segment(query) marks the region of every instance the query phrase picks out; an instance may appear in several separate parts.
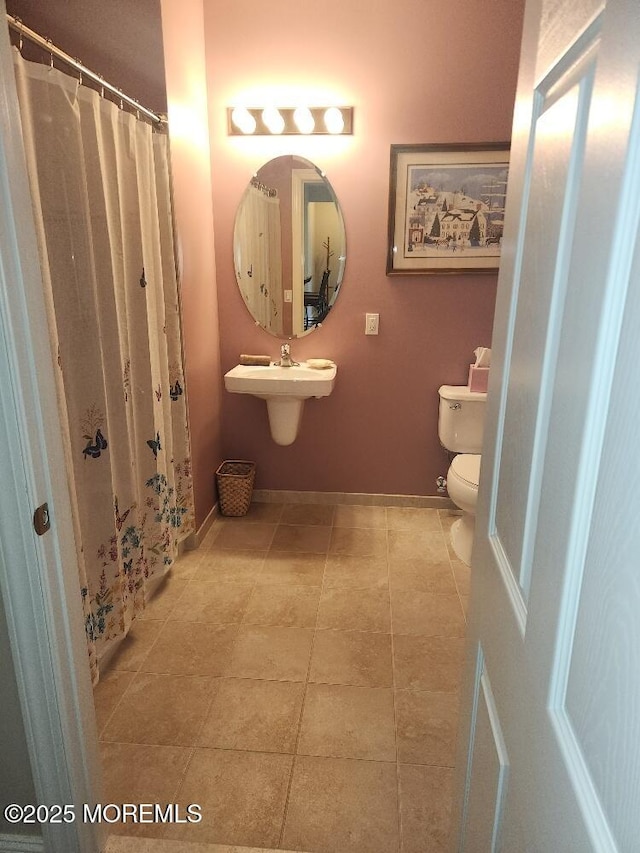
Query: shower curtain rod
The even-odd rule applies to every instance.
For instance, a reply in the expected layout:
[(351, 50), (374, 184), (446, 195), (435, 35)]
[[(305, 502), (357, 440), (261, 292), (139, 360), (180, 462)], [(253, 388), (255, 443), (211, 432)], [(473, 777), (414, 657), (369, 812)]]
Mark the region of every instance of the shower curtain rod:
[(115, 86), (109, 83), (102, 77), (85, 66), (79, 61), (52, 43), (50, 39), (45, 38), (25, 25), (20, 18), (7, 13), (7, 19), (9, 26), (18, 32), (21, 37), (25, 37), (45, 50), (53, 56), (54, 55), (78, 71), (98, 84), (102, 89), (107, 89), (114, 94), (122, 101), (127, 103), (137, 111), (143, 114), (157, 124), (165, 124), (165, 118), (146, 108), (133, 98), (127, 95)]

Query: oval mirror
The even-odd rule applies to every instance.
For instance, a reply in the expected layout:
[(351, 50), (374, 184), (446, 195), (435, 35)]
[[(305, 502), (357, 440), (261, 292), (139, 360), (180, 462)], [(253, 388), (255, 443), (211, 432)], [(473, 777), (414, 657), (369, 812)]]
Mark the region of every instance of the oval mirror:
[(236, 215), (234, 233), (234, 263), (237, 282), (244, 301), (255, 322), (275, 336), (288, 338), (299, 337), (313, 330), (324, 320), (334, 304), (341, 286), (346, 259), (346, 239), (343, 219), (336, 195), (321, 171), (312, 163), (298, 156), (288, 155), (275, 158), (260, 168), (243, 195)]

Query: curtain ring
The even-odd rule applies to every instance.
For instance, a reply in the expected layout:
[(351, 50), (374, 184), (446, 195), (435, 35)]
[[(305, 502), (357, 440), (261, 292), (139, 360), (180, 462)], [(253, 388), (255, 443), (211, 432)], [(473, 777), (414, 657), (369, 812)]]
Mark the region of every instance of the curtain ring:
[[(50, 68), (53, 69), (54, 67), (54, 61), (53, 52), (50, 48)], [(46, 44), (52, 47), (53, 43), (51, 38), (46, 38)]]
[(22, 53), (23, 47), (23, 32), (24, 22), (20, 17), (16, 19), (19, 24), (19, 35), (18, 48), (20, 53)]

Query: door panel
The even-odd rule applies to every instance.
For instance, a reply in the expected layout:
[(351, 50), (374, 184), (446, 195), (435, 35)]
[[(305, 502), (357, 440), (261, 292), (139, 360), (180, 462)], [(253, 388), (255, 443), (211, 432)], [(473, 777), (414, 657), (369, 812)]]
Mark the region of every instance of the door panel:
[[(640, 669), (640, 619), (637, 612), (640, 599), (640, 524), (637, 517), (629, 517), (630, 511), (638, 506), (637, 488), (640, 483), (640, 456), (637, 439), (637, 426), (640, 422), (637, 367), (624, 362), (618, 364), (615, 371), (584, 569), (565, 700), (566, 712), (612, 832), (622, 849), (633, 850), (638, 844), (637, 814), (640, 796), (640, 690), (629, 688), (637, 682)], [(619, 345), (624, 350), (637, 341), (640, 315), (640, 242), (637, 237), (640, 190), (640, 167), (636, 166), (635, 174), (629, 176), (625, 186), (630, 198), (635, 198), (635, 214), (627, 223), (629, 235), (636, 235), (635, 254), (622, 317), (612, 318), (612, 324), (623, 321)], [(639, 122), (636, 117), (633, 147), (640, 151)], [(624, 279), (618, 285), (624, 289)]]
[(495, 522), (497, 533), (525, 606), (529, 595), (532, 554), (542, 482), (550, 399), (548, 391), (555, 371), (567, 279), (566, 247), (570, 245), (574, 228), (595, 51), (591, 45), (582, 61), (558, 80), (556, 75), (538, 87), (538, 115), (535, 121), (530, 170), (531, 180), (524, 239), (521, 244), (522, 260), (505, 406), (503, 439), (500, 447)]
[(478, 652), (478, 672), (474, 718), (471, 737), (470, 796), (466, 807), (464, 832), (465, 840), (464, 849), (470, 853), (481, 853), (498, 850), (503, 809), (508, 777), (508, 759), (500, 722), (482, 652)]
[[(461, 711), (457, 814), (452, 849), (459, 851), (501, 850), (505, 853), (637, 853), (640, 831), (640, 541), (640, 453), (638, 449), (640, 336), (640, 4), (635, 0), (611, 0), (598, 6), (567, 0), (527, 0), (493, 348), (469, 610), (467, 675)], [(496, 778), (503, 774), (502, 827), (496, 841)], [(477, 668), (478, 648), (484, 655), (482, 679)]]

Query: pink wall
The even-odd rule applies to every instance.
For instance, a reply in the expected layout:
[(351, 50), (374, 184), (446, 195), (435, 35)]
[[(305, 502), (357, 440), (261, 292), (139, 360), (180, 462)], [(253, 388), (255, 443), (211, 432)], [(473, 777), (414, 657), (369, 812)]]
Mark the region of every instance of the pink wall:
[(207, 99), (204, 64), (204, 41), (202, 33), (202, 0), (182, 0), (179, 5), (171, 0), (162, 0), (162, 24), (165, 35), (164, 42), (174, 198), (179, 262), (182, 268), (181, 283), (183, 329), (189, 417), (190, 422), (197, 526), (200, 526), (215, 502), (214, 473), (221, 460), (221, 399), (222, 395), (212, 211), (210, 153), (207, 123)]
[[(156, 112), (166, 112), (166, 99), (164, 74), (162, 29), (160, 19), (160, 0), (111, 0), (107, 3), (100, 0), (6, 0), (7, 12), (19, 17), (26, 25), (52, 41), (129, 95)], [(26, 39), (23, 46), (23, 55), (40, 62), (45, 58), (41, 49), (32, 47)]]
[[(234, 212), (250, 177), (265, 161), (284, 153), (300, 154), (324, 169), (341, 203), (347, 231), (347, 269), (338, 303), (321, 329), (292, 344), (295, 357), (330, 357), (339, 364), (337, 383), (331, 398), (308, 401), (299, 438), (291, 447), (280, 448), (269, 437), (265, 403), (256, 399), (223, 393), (223, 455), (256, 460), (258, 488), (417, 494), (435, 494), (435, 476), (446, 473), (447, 461), (437, 439), (438, 386), (464, 383), (475, 346), (490, 345), (496, 277), (487, 275), (386, 277), (385, 272), (390, 144), (503, 141), (509, 138), (516, 81), (523, 7), (521, 0), (420, 0), (391, 0), (367, 5), (326, 0), (321, 13), (313, 0), (279, 0), (277, 6), (245, 0), (224, 3), (203, 0), (210, 118), (214, 214), (222, 372), (236, 364), (241, 351), (277, 354), (280, 342), (254, 325), (237, 290), (231, 259)], [(260, 105), (269, 97), (282, 106), (292, 106), (298, 93), (309, 93), (316, 105), (333, 102), (355, 105), (355, 136), (348, 138), (228, 138), (224, 108), (233, 104)], [(364, 312), (380, 313), (380, 336), (364, 337)]]

